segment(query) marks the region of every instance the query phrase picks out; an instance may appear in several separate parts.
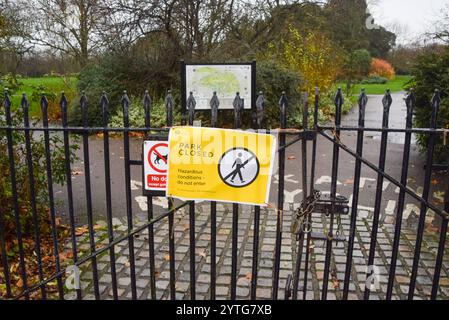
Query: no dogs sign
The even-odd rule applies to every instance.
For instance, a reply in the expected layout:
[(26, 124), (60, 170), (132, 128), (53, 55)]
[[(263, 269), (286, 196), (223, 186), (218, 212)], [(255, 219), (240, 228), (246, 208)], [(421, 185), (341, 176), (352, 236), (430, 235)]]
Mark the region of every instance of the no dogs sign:
[(143, 149), (144, 175), (144, 189), (148, 191), (159, 191), (165, 193), (167, 178), (168, 156), (168, 143), (164, 141), (145, 141)]
[(241, 131), (211, 128), (191, 127), (173, 127), (169, 134), (169, 148), (167, 190), (167, 196), (187, 200), (206, 200), (250, 204), (267, 206), (277, 140), (272, 135)]

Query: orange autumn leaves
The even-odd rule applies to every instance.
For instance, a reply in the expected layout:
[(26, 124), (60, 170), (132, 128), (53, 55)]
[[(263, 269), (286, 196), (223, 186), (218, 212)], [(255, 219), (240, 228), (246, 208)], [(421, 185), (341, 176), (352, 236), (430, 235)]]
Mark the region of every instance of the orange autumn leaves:
[(311, 31), (304, 33), (295, 28), (292, 24), (288, 24), (284, 34), (280, 41), (270, 43), (264, 57), (274, 59), (289, 69), (297, 71), (303, 78), (304, 82), (299, 89), (308, 92), (311, 97), (315, 91), (315, 88), (318, 87), (325, 92), (330, 89), (336, 80), (340, 67), (342, 59), (341, 53), (324, 34)]
[(394, 79), (395, 77), (395, 71), (393, 67), (392, 67), (390, 63), (382, 59), (376, 58), (374, 58), (371, 63), (371, 66), (369, 75), (370, 77), (374, 77), (376, 76), (385, 78), (389, 80)]

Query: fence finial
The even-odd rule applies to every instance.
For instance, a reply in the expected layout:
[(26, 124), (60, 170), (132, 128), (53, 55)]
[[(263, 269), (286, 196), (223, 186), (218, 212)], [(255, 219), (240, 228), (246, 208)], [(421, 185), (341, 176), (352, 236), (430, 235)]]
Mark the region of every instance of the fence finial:
[(436, 128), (437, 126), (437, 118), (440, 106), (441, 100), (440, 91), (439, 89), (435, 89), (434, 96), (433, 94), (432, 101), (431, 121), (430, 127), (432, 128)]
[(28, 102), (28, 100), (25, 92), (23, 92), (22, 95), (21, 101), (21, 105), (24, 110), (29, 107)]
[(411, 88), (405, 100), (407, 110), (406, 125), (407, 128), (412, 128), (413, 120), (413, 113), (415, 105), (416, 99), (413, 89), (414, 88)]
[(187, 107), (189, 114), (189, 125), (191, 126), (193, 125), (195, 110), (196, 105), (196, 101), (193, 95), (193, 92), (190, 92), (187, 101)]
[(389, 116), (390, 108), (392, 104), (393, 101), (389, 89), (387, 89), (385, 94), (382, 100), (383, 108), (383, 116), (382, 125), (384, 128), (388, 128), (389, 122)]
[(244, 100), (240, 97), (240, 93), (238, 92), (236, 92), (236, 94), (235, 98), (233, 102), (234, 114), (234, 127), (236, 128), (240, 128), (241, 126), (241, 113), (244, 108)]
[(218, 92), (214, 91), (210, 102), (211, 112), (211, 125), (212, 127), (216, 127), (217, 126), (218, 114), (218, 110), (220, 103), (219, 99), (218, 98), (217, 93)]
[(171, 90), (167, 90), (167, 95), (165, 99), (166, 111), (166, 123), (168, 127), (171, 127), (173, 124), (173, 112), (174, 102), (173, 97), (171, 93)]
[(257, 129), (261, 129), (263, 127), (264, 115), (265, 102), (265, 98), (262, 91), (259, 91), (259, 94), (256, 101), (256, 119)]

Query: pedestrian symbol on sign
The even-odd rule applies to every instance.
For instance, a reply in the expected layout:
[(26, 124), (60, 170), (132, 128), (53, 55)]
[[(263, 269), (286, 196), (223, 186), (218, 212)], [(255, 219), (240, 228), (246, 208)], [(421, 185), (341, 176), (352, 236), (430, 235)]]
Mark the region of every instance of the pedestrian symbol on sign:
[(255, 154), (249, 150), (244, 148), (233, 148), (224, 153), (219, 162), (218, 167), (219, 175), (223, 182), (232, 187), (239, 188), (248, 186), (255, 181), (259, 173), (260, 167), (259, 162)]

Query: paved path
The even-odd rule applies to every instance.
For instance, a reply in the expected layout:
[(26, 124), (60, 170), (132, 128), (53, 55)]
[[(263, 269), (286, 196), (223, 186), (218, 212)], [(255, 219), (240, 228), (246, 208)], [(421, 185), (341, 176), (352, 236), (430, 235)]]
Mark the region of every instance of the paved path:
[[(363, 291), (373, 212), (377, 175), (366, 166), (362, 166), (362, 177), (357, 226), (357, 230), (350, 299), (360, 299)], [(289, 232), (292, 213), (302, 199), (300, 157), (300, 144), (295, 144), (287, 150), (286, 177), (284, 228), (282, 247), (279, 297), (282, 298), (287, 276), (292, 273), (296, 250)], [(380, 267), (380, 280), (381, 286), (377, 292), (372, 294), (373, 299), (380, 299), (384, 297), (395, 220), (394, 216), (399, 191), (392, 183), (384, 182), (380, 226), (375, 264)], [(210, 291), (210, 222), (209, 205), (204, 203), (197, 206), (196, 218), (197, 256), (197, 298), (208, 298)], [(406, 206), (395, 290), (395, 298), (405, 298), (414, 246), (415, 231), (419, 206), (412, 198), (406, 196)], [(220, 204), (218, 209), (217, 264), (217, 296), (221, 298), (229, 297), (231, 254), (231, 223), (232, 211), (229, 206)], [(259, 266), (258, 298), (269, 298), (271, 294), (276, 215), (274, 211), (263, 209), (262, 213)], [(251, 266), (253, 212), (250, 207), (243, 206), (239, 219), (239, 276), (237, 293), (239, 298), (248, 298)], [(175, 237), (177, 241), (175, 258), (177, 270), (177, 298), (189, 298), (189, 239), (188, 216), (182, 209), (176, 216)], [(124, 170), (122, 141), (118, 138), (111, 143), (111, 161), (113, 206), (118, 235), (125, 229), (126, 205), (124, 194)], [(437, 234), (432, 226), (438, 224), (434, 214), (428, 211), (427, 228), (418, 280), (417, 294), (424, 299), (428, 297), (432, 277)], [(104, 220), (105, 207), (102, 138), (93, 137), (90, 141), (92, 160), (93, 208), (96, 220)], [(168, 298), (168, 227), (166, 219), (156, 225), (157, 278), (158, 298)], [(332, 144), (320, 136), (318, 140), (316, 186), (323, 192), (329, 192), (332, 157)], [(324, 250), (322, 242), (317, 241), (310, 247), (312, 259), (311, 263), (308, 299), (319, 299), (324, 266)], [(136, 240), (139, 298), (147, 298), (149, 293), (148, 240), (146, 230)], [(332, 269), (329, 298), (340, 299), (346, 252), (346, 244), (333, 247)], [(352, 198), (355, 159), (341, 150), (338, 178), (338, 193)], [(401, 134), (392, 134), (389, 138), (386, 171), (396, 179), (400, 179), (403, 146)], [(141, 167), (132, 167), (133, 215), (137, 224), (146, 220), (146, 200), (141, 194)], [(83, 165), (79, 162), (74, 169), (79, 174), (74, 176), (75, 210), (79, 224), (86, 222)], [(119, 273), (120, 297), (130, 298), (128, 249), (126, 242), (118, 246), (117, 252), (120, 256), (117, 261)], [(414, 144), (411, 154), (408, 186), (422, 193), (423, 169), (423, 160)], [(367, 108), (366, 126), (380, 127), (382, 110), (381, 96), (370, 96)], [(364, 156), (374, 164), (378, 164), (380, 143), (377, 135), (366, 134), (364, 145)], [(404, 127), (405, 111), (401, 94), (395, 94), (391, 112), (391, 127)], [(100, 258), (99, 268), (103, 275), (100, 280), (103, 297), (110, 297), (110, 281), (108, 255)], [(449, 261), (446, 257), (442, 280), (443, 288), (439, 297), (446, 299), (449, 295)], [(356, 138), (354, 133), (344, 133), (341, 139), (344, 144), (355, 150)], [(133, 159), (140, 159), (141, 139), (132, 139), (131, 152)], [(314, 214), (314, 232), (322, 232), (327, 218)], [(356, 107), (344, 119), (343, 124), (355, 126), (358, 112)], [(441, 207), (442, 195), (435, 184), (432, 188), (432, 200)], [(276, 174), (270, 197), (272, 203), (276, 202), (278, 178)], [(167, 200), (161, 198), (155, 201), (157, 212), (162, 212)], [(91, 297), (92, 289), (89, 281), (85, 281), (87, 298)], [(349, 224), (346, 216), (342, 221), (342, 227), (346, 236)], [(60, 189), (57, 194), (58, 199), (64, 200), (66, 190)], [(436, 173), (432, 180), (445, 180), (441, 173)], [(84, 278), (91, 279), (91, 272), (85, 271)], [(99, 231), (97, 240), (101, 241), (103, 231)], [(66, 214), (66, 210), (62, 204), (60, 210)]]

